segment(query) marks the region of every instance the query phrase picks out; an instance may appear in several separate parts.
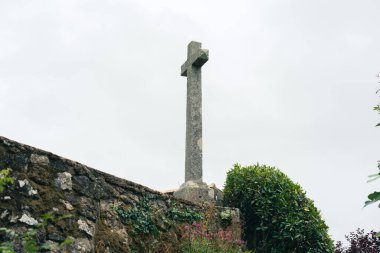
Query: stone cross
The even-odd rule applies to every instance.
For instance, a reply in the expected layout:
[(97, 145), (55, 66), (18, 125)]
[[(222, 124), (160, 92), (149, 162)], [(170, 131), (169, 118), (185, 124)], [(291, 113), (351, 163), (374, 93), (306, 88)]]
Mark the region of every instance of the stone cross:
[(201, 49), (201, 43), (192, 41), (188, 44), (187, 60), (181, 67), (181, 76), (187, 76), (187, 101), (186, 124), (186, 142), (185, 175), (185, 182), (191, 181), (202, 182), (202, 102), (201, 79), (201, 68), (208, 60), (208, 50), (204, 49)]

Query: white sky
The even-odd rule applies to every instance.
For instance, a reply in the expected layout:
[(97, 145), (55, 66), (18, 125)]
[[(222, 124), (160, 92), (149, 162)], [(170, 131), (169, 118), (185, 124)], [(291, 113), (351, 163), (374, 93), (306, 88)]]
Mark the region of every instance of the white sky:
[(178, 187), (184, 180), (186, 79), (180, 76), (180, 67), (186, 59), (186, 46), (192, 40), (203, 42), (203, 48), (210, 49), (210, 60), (203, 66), (203, 110), (204, 180), (222, 187), (228, 170), (235, 163), (246, 165), (258, 162), (278, 167), (306, 190), (308, 195), (322, 212), (334, 239), (340, 239), (358, 227), (380, 230), (379, 209), (374, 206), (362, 209), (367, 194), (380, 188), (379, 182), (366, 183), (367, 175), (377, 172), (376, 163), (380, 156), (377, 150), (380, 131), (373, 126), (380, 120), (372, 108), (379, 100), (375, 93), (378, 88), (376, 75), (380, 70), (380, 2), (376, 0), (308, 0), (290, 0), (264, 1), (250, 0), (220, 1), (139, 0), (89, 1), (66, 0), (58, 1), (26, 1), (2, 0), (0, 6), (0, 135), (43, 149), (157, 190), (163, 190)]

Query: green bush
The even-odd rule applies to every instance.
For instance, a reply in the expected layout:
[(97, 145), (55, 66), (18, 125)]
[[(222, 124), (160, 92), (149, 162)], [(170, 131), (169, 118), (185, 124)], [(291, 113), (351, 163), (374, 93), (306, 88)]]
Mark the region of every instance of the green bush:
[(225, 205), (240, 208), (244, 221), (244, 238), (247, 242), (249, 249), (253, 249), (257, 252), (285, 253), (290, 252), (310, 253), (327, 252), (333, 252), (334, 247), (333, 243), (328, 234), (328, 228), (322, 219), (320, 213), (313, 203), (313, 201), (306, 197), (305, 193), (299, 185), (294, 183), (283, 173), (275, 168), (259, 164), (251, 166), (245, 167), (236, 164), (227, 174), (227, 178), (224, 190), (224, 199)]

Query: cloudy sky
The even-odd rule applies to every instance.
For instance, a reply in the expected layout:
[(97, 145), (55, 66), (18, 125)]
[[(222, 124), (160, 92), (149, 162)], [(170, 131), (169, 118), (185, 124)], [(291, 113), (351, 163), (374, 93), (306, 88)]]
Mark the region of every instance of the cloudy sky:
[(204, 180), (222, 187), (228, 170), (236, 163), (247, 165), (258, 162), (277, 167), (302, 186), (321, 211), (334, 239), (340, 239), (358, 227), (380, 230), (379, 209), (374, 206), (362, 208), (368, 193), (380, 188), (380, 182), (366, 183), (367, 175), (377, 172), (376, 163), (380, 158), (378, 145), (380, 133), (374, 126), (380, 119), (372, 108), (379, 100), (375, 93), (378, 87), (376, 74), (380, 72), (380, 2), (376, 0), (297, 0), (266, 1), (246, 0), (224, 1), (135, 0), (93, 1), (62, 0), (44, 1), (0, 1), (0, 135), (33, 146), (43, 149), (157, 190), (177, 188), (184, 181), (186, 79), (180, 76), (180, 67), (186, 59), (186, 47), (191, 40), (200, 41), (210, 52), (210, 60), (203, 66), (203, 110)]

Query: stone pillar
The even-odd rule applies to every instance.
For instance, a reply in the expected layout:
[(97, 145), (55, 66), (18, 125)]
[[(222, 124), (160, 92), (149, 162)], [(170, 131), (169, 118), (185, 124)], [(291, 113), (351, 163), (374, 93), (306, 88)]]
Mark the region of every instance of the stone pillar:
[(187, 101), (186, 124), (186, 144), (185, 167), (185, 182), (190, 181), (202, 181), (202, 93), (201, 70), (202, 65), (208, 60), (208, 50), (201, 49), (201, 43), (192, 41), (188, 46), (188, 59), (182, 67), (181, 75), (187, 77)]
[(201, 49), (201, 43), (192, 41), (188, 44), (187, 60), (181, 67), (181, 75), (187, 77), (187, 100), (186, 123), (186, 143), (185, 166), (185, 183), (181, 185), (180, 189), (174, 192), (173, 196), (195, 202), (200, 202), (205, 201), (212, 202), (216, 200), (215, 196), (210, 196), (214, 193), (209, 188), (207, 184), (202, 181), (202, 97), (201, 68), (208, 60), (208, 50)]

